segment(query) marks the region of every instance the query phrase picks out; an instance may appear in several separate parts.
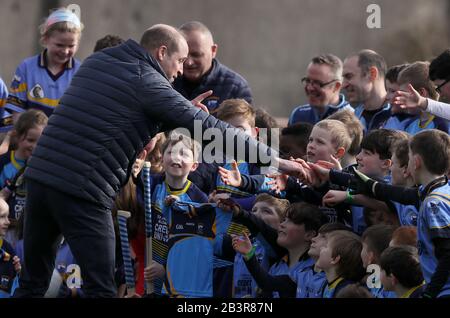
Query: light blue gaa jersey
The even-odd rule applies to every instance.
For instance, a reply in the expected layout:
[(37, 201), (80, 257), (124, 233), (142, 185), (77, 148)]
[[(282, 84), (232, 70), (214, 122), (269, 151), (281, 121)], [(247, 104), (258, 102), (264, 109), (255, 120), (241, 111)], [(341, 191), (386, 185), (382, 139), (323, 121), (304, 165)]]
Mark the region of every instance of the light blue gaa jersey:
[(322, 271), (318, 272), (314, 271), (314, 268), (296, 273), (293, 278), (294, 281), (296, 281), (297, 287), (296, 298), (322, 298), (324, 290), (327, 285), (327, 281), (326, 277), (325, 272)]
[[(179, 191), (172, 191), (165, 181), (164, 176), (160, 175), (152, 175), (151, 178), (152, 222), (152, 241), (153, 247), (152, 254), (153, 260), (162, 265), (166, 266), (168, 252), (170, 219), (172, 214), (172, 209), (165, 204), (165, 200), (168, 195), (175, 195), (182, 201), (187, 202), (204, 201), (206, 197), (200, 190), (189, 181), (188, 181), (183, 189)], [(163, 280), (159, 278), (154, 280), (154, 290), (155, 294), (160, 295), (162, 294)]]
[[(233, 280), (234, 284), (233, 295), (234, 298), (256, 298), (258, 286), (247, 268), (242, 254), (236, 253), (234, 264)], [(266, 271), (268, 271), (270, 267), (270, 259), (274, 259), (276, 255), (271, 246), (264, 239), (260, 233), (253, 241), (252, 243), (255, 248), (255, 255), (261, 267)]]
[(3, 167), (0, 173), (0, 187), (3, 188), (5, 187), (8, 181), (12, 181), (18, 172), (24, 167), (26, 162), (25, 160), (21, 160), (16, 157), (16, 153), (14, 150), (3, 155), (3, 156), (7, 156), (10, 158), (6, 158), (2, 157), (2, 161), (6, 163)]
[(373, 298), (398, 298), (394, 291), (385, 291), (383, 286), (380, 288), (371, 288), (369, 289), (370, 293), (375, 297)]
[[(269, 275), (275, 276), (280, 275), (288, 275), (291, 277), (295, 277), (301, 273), (301, 272), (309, 270), (313, 267), (315, 262), (305, 252), (305, 255), (301, 257), (299, 261), (290, 268), (288, 264), (288, 256), (283, 257), (280, 261), (272, 266), (269, 271)], [(273, 298), (279, 298), (279, 292), (273, 292)]]
[(417, 221), (419, 212), (418, 212), (417, 208), (413, 205), (404, 205), (400, 203), (394, 201), (390, 201), (395, 207), (397, 214), (399, 220), (400, 226), (417, 226)]
[(14, 76), (11, 86), (7, 103), (5, 109), (11, 112), (22, 112), (28, 109), (36, 109), (44, 111), (49, 117), (58, 105), (60, 99), (68, 87), (72, 78), (80, 66), (80, 62), (73, 58), (67, 63), (65, 68), (60, 74), (54, 75), (47, 69), (46, 54), (46, 50), (40, 54), (26, 59), (19, 65)]
[(405, 129), (406, 132), (412, 135), (415, 135), (420, 132), (425, 130), (436, 129), (443, 131), (450, 134), (450, 130), (449, 121), (445, 120), (445, 119), (434, 116), (430, 116), (428, 120), (422, 124), (420, 118), (418, 118), (409, 124)]
[(12, 116), (9, 112), (5, 110), (5, 106), (7, 102), (8, 95), (8, 91), (7, 87), (1, 78), (0, 79), (0, 133), (10, 131), (13, 127), (13, 121)]
[[(212, 275), (214, 260), (214, 239), (217, 234), (226, 232), (227, 225), (222, 224), (230, 221), (231, 217), (222, 217), (223, 213), (207, 204), (208, 200), (207, 196), (193, 184), (189, 180), (183, 189), (178, 191), (171, 190), (163, 179), (152, 178), (152, 198), (154, 210), (152, 215), (154, 231), (152, 236), (159, 241), (160, 248), (156, 248), (156, 253), (160, 253), (155, 260), (166, 265), (166, 274), (161, 293), (170, 295), (172, 297), (212, 297)], [(180, 200), (171, 207), (165, 206), (165, 199), (169, 195), (176, 195)], [(155, 292), (158, 286), (155, 281)], [(154, 258), (155, 256), (155, 244), (154, 246)]]
[(339, 101), (338, 105), (327, 105), (324, 113), (320, 115), (316, 107), (309, 104), (304, 105), (296, 107), (292, 112), (289, 118), (288, 127), (293, 125), (300, 122), (305, 122), (310, 123), (314, 125), (318, 122), (341, 110), (348, 110), (354, 113), (354, 110), (346, 100), (344, 95), (340, 93), (339, 97)]
[[(435, 238), (441, 238), (450, 239), (450, 186), (448, 183), (433, 190), (426, 197), (422, 203), (419, 211), (419, 215), (417, 227), (418, 235), (418, 250), (424, 278), (427, 284), (430, 283), (432, 277), (437, 267), (438, 262), (436, 257), (432, 240)], [(450, 295), (450, 276), (442, 288), (439, 296)], [(422, 185), (419, 191), (425, 191)]]

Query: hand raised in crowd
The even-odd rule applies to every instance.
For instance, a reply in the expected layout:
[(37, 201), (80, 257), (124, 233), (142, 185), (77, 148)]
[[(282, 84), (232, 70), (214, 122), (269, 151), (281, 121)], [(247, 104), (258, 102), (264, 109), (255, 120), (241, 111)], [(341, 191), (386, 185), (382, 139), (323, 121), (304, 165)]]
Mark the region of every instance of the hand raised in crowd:
[(247, 233), (244, 232), (243, 235), (232, 235), (232, 245), (234, 250), (239, 253), (243, 255), (248, 254), (252, 249), (252, 244)]
[(293, 159), (289, 160), (283, 159), (279, 159), (278, 164), (281, 172), (297, 178), (302, 182), (310, 184), (314, 178), (313, 172), (306, 162), (301, 159)]
[(415, 90), (411, 84), (408, 84), (408, 91), (398, 91), (395, 93), (393, 103), (399, 106), (404, 109), (413, 109), (418, 108), (425, 111), (428, 105), (428, 102), (426, 98), (422, 96)]
[(190, 102), (194, 105), (194, 106), (199, 108), (209, 114), (209, 111), (207, 107), (203, 104), (202, 103), (203, 100), (209, 97), (213, 94), (213, 91), (211, 90), (208, 91), (198, 96)]
[(269, 174), (271, 175), (267, 175), (267, 177), (272, 179), (272, 180), (267, 182), (268, 185), (274, 185), (269, 189), (273, 191), (274, 191), (278, 194), (283, 191), (287, 188), (287, 184), (289, 176), (284, 174)]
[(238, 165), (236, 161), (231, 162), (232, 170), (228, 170), (220, 166), (219, 167), (218, 171), (221, 177), (222, 182), (224, 182), (224, 184), (238, 188), (241, 185), (242, 181), (241, 174), (238, 168)]
[(329, 190), (322, 199), (322, 201), (323, 205), (331, 207), (343, 202), (344, 202), (347, 197), (347, 191)]
[(316, 163), (309, 163), (309, 165), (312, 170), (315, 177), (312, 182), (311, 185), (315, 187), (317, 187), (321, 185), (329, 180), (329, 175), (330, 169), (334, 168), (334, 164), (326, 161), (319, 161)]

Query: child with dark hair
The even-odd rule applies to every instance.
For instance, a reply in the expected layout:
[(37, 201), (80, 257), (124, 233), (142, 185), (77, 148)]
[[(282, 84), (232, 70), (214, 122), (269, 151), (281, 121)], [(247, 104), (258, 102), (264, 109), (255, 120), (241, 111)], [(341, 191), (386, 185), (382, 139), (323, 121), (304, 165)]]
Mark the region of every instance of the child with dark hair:
[(381, 255), (380, 261), (381, 273), (381, 281), (385, 289), (386, 290), (395, 292), (397, 298), (420, 298), (425, 286), (418, 255), (417, 254), (417, 249), (410, 246), (402, 246), (398, 247), (388, 247)]
[[(389, 247), (389, 243), (391, 240), (394, 229), (393, 227), (387, 225), (379, 224), (370, 227), (365, 230), (362, 236), (362, 243), (363, 247), (361, 251), (361, 257), (363, 264), (364, 268), (368, 269), (369, 266), (373, 264), (379, 264), (381, 254), (385, 249)], [(383, 287), (368, 288), (375, 298), (390, 298), (395, 297), (392, 293), (388, 293), (384, 291)], [(379, 284), (379, 280), (371, 283), (375, 285)]]
[(97, 41), (95, 45), (93, 53), (101, 50), (119, 45), (125, 42), (122, 38), (116, 35), (111, 35), (109, 34), (98, 40)]
[[(247, 267), (260, 288), (263, 290), (264, 295), (268, 296), (273, 293), (273, 297), (295, 297), (296, 293), (296, 283), (290, 278), (301, 272), (311, 269), (314, 265), (314, 261), (309, 257), (308, 252), (312, 240), (317, 234), (317, 232), (324, 220), (319, 209), (315, 206), (304, 203), (297, 203), (291, 205), (286, 212), (286, 218), (280, 225), (276, 242), (280, 246), (287, 250), (287, 254), (271, 267), (268, 273), (261, 268), (258, 263), (255, 256), (255, 249), (247, 235), (241, 236), (235, 236), (233, 239), (233, 248), (244, 256)], [(289, 278), (288, 284), (273, 277), (282, 275), (286, 275), (285, 279)]]
[(334, 298), (338, 292), (346, 286), (359, 281), (364, 275), (364, 269), (362, 265), (361, 254), (362, 246), (360, 238), (356, 234), (346, 231), (337, 231), (330, 234), (327, 239), (327, 245), (321, 249), (319, 258), (316, 263), (317, 267), (321, 268), (326, 273), (327, 284), (323, 294), (323, 298)]
[[(447, 176), (450, 166), (450, 137), (445, 133), (434, 129), (420, 132), (411, 139), (409, 146), (410, 150), (408, 168), (416, 184), (420, 184), (419, 191), (415, 188), (398, 187), (380, 183), (361, 174), (355, 178), (353, 188), (359, 192), (376, 198), (380, 200), (395, 200), (404, 204), (420, 205), (417, 227), (418, 231), (418, 249), (423, 273), (427, 286), (423, 293), (424, 297), (450, 297), (450, 233), (450, 202), (448, 198), (450, 194), (450, 187)], [(314, 170), (324, 178), (330, 172), (315, 166)]]
[(373, 298), (373, 296), (367, 289), (367, 288), (359, 284), (350, 284), (343, 288), (336, 294), (335, 298)]
[(280, 153), (283, 158), (301, 158), (306, 160), (306, 156), (307, 148), (309, 137), (313, 128), (313, 125), (309, 123), (297, 123), (293, 125), (282, 129), (280, 139)]

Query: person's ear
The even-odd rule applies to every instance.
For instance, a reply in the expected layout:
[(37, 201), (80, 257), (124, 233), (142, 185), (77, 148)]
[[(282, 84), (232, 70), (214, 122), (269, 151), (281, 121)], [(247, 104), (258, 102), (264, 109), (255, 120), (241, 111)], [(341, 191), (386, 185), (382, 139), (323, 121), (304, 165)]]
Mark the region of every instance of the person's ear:
[(371, 68), (370, 66), (369, 73), (369, 78), (372, 82), (373, 81), (379, 76), (379, 72), (377, 68), (373, 66)]
[(419, 94), (423, 97), (428, 98), (430, 97), (428, 91), (424, 88), (422, 87), (418, 89)]
[(212, 58), (215, 58), (217, 54), (218, 50), (218, 46), (217, 44), (213, 44), (211, 48), (212, 54)]
[(340, 261), (340, 255), (338, 255), (334, 258), (332, 258), (331, 263), (333, 265), (335, 265), (339, 263)]
[(420, 156), (416, 154), (413, 155), (414, 161), (414, 170), (417, 170), (421, 168), (422, 166), (422, 160)]
[(335, 92), (340, 91), (340, 90), (342, 86), (342, 82), (338, 81), (336, 81), (333, 88), (333, 92)]
[(167, 47), (163, 45), (156, 49), (156, 58), (159, 62), (163, 61), (165, 57), (167, 54)]
[(335, 157), (338, 159), (340, 159), (344, 157), (346, 150), (345, 152), (345, 148), (341, 147), (339, 147), (336, 152)]
[(199, 164), (198, 162), (194, 162), (192, 166), (190, 171), (192, 172), (196, 170), (198, 168)]
[(256, 139), (257, 138), (259, 134), (259, 130), (261, 130), (257, 127), (253, 127), (255, 128), (252, 128), (252, 137)]
[(385, 169), (389, 169), (392, 165), (392, 160), (390, 159), (386, 159), (382, 161), (382, 167)]

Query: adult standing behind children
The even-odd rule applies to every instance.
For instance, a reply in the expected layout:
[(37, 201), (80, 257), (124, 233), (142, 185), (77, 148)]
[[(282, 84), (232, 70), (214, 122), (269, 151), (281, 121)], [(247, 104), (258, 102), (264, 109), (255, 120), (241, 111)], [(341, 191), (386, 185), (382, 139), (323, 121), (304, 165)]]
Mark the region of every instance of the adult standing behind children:
[(37, 55), (26, 59), (18, 66), (12, 82), (7, 104), (5, 108), (11, 112), (22, 112), (28, 109), (36, 109), (44, 111), (47, 116), (50, 116), (58, 105), (60, 99), (69, 85), (72, 78), (80, 66), (80, 62), (73, 57), (78, 49), (83, 25), (80, 21), (80, 17), (69, 8), (60, 8), (51, 13), (44, 23), (39, 27), (41, 36), (40, 43), (44, 47), (44, 51)]
[(289, 126), (299, 122), (308, 122), (314, 125), (319, 121), (324, 119), (336, 112), (343, 109), (347, 109), (353, 111), (353, 109), (345, 99), (345, 95), (341, 94), (343, 65), (342, 61), (336, 56), (332, 54), (324, 54), (316, 56), (312, 59), (306, 71), (306, 75), (301, 81), (304, 87), (305, 93), (308, 99), (308, 104), (296, 107), (292, 112), (289, 118)]
[(345, 91), (346, 98), (350, 104), (355, 107), (355, 114), (360, 120), (364, 127), (364, 132), (369, 132), (370, 130), (382, 128), (390, 116), (390, 105), (386, 100), (385, 76), (387, 69), (386, 63), (383, 57), (374, 51), (370, 50), (363, 50), (357, 53), (349, 55), (344, 61), (343, 70), (343, 76), (344, 78), (342, 87)]
[(155, 25), (144, 33), (140, 45), (131, 39), (121, 45), (100, 51), (87, 58), (73, 79), (71, 84), (51, 118), (30, 160), (25, 176), (27, 180), (27, 197), (24, 231), (24, 269), (19, 288), (14, 295), (18, 297), (41, 297), (47, 289), (54, 263), (58, 236), (62, 233), (69, 243), (72, 251), (82, 270), (85, 295), (89, 297), (113, 297), (117, 294), (114, 282), (114, 234), (111, 212), (114, 197), (129, 178), (136, 157), (153, 136), (162, 131), (185, 126), (193, 136), (194, 121), (200, 122), (202, 129), (217, 128), (228, 139), (243, 141), (242, 156), (234, 155), (237, 159), (249, 160), (250, 153), (258, 154), (257, 162), (261, 162), (262, 154), (266, 155), (284, 171), (304, 173), (302, 165), (280, 159), (266, 146), (195, 107), (172, 88), (171, 83), (183, 70), (183, 64), (188, 55), (188, 46), (182, 35), (173, 27), (166, 25)]
[(191, 100), (197, 96), (209, 90), (213, 90), (213, 95), (205, 99), (204, 103), (211, 112), (220, 105), (224, 100), (231, 99), (245, 99), (248, 103), (252, 104), (252, 96), (250, 88), (247, 81), (240, 75), (219, 62), (216, 58), (218, 50), (218, 45), (214, 43), (213, 37), (209, 29), (202, 23), (195, 21), (184, 23), (180, 28), (180, 30), (186, 39), (189, 47), (189, 54), (187, 59), (184, 64), (183, 76), (176, 80), (174, 84), (175, 89), (188, 99)]

